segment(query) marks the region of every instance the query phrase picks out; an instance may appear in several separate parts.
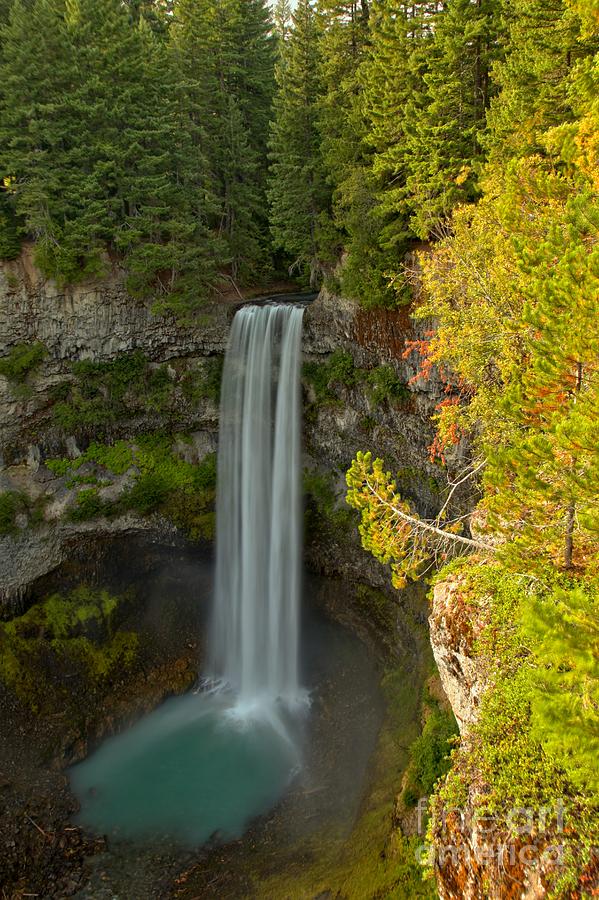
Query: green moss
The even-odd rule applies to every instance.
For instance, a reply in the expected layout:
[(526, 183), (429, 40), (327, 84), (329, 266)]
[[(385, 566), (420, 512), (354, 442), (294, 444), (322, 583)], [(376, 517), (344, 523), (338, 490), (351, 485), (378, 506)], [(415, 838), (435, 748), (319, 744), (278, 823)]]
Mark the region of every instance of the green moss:
[(355, 593), (357, 605), (365, 619), (375, 626), (379, 633), (391, 637), (393, 633), (397, 608), (395, 603), (384, 593), (364, 584), (357, 584)]
[(82, 488), (77, 494), (76, 503), (69, 513), (69, 518), (73, 521), (79, 522), (93, 519), (102, 516), (106, 510), (106, 506), (99, 496), (98, 487)]
[(73, 470), (79, 467), (83, 461), (81, 458), (74, 460), (67, 458), (56, 458), (54, 459), (47, 459), (45, 462), (46, 467), (54, 474), (58, 477), (63, 477)]
[(421, 797), (427, 797), (431, 795), (439, 779), (446, 775), (450, 767), (450, 753), (453, 742), (458, 733), (456, 722), (452, 712), (442, 707), (430, 696), (425, 699), (425, 723), (421, 734), (410, 747), (411, 764), (408, 779), (403, 798), (405, 805), (412, 805)]
[(119, 599), (105, 591), (97, 591), (83, 585), (66, 596), (54, 594), (33, 606), (24, 614), (0, 625), (0, 677), (17, 695), (20, 699), (38, 711), (56, 705), (69, 689), (58, 673), (74, 669), (82, 677), (88, 678), (93, 684), (104, 682), (131, 665), (137, 655), (138, 639), (136, 633), (120, 631), (114, 628), (114, 617), (120, 603)]
[(7, 491), (0, 494), (0, 534), (10, 534), (16, 532), (16, 516), (27, 508), (27, 498), (23, 493), (16, 491)]
[(312, 386), (318, 404), (334, 402), (337, 398), (334, 388), (336, 384), (340, 384), (348, 388), (353, 387), (360, 377), (362, 370), (355, 367), (351, 354), (341, 349), (336, 349), (325, 362), (305, 362), (303, 368), (303, 376)]
[(31, 388), (28, 382), (29, 377), (33, 374), (47, 354), (47, 349), (40, 341), (28, 344), (24, 343), (14, 346), (8, 355), (0, 359), (0, 374), (8, 379), (15, 395), (24, 398), (30, 396)]
[[(112, 445), (92, 443), (84, 453), (75, 460), (58, 459), (45, 461), (48, 468), (61, 477), (69, 476), (68, 485), (90, 484), (78, 492), (75, 505), (68, 515), (75, 521), (85, 521), (101, 516), (112, 516), (132, 510), (142, 515), (161, 513), (187, 532), (192, 539), (212, 539), (214, 535), (214, 505), (216, 485), (216, 454), (208, 454), (197, 466), (182, 460), (173, 451), (173, 436), (163, 433), (139, 437), (136, 446), (120, 440)], [(134, 481), (113, 504), (104, 502), (99, 495), (101, 469), (116, 475), (122, 475), (130, 469), (134, 470)], [(86, 462), (96, 463), (100, 471), (80, 476), (73, 474)], [(178, 440), (184, 440), (185, 436), (177, 435)]]
[(370, 399), (373, 404), (377, 405), (385, 401), (394, 401), (405, 402), (410, 399), (410, 392), (406, 384), (397, 375), (391, 366), (382, 365), (372, 370), (368, 374), (366, 378), (368, 386), (368, 394)]
[(342, 495), (337, 495), (332, 474), (320, 472), (310, 469), (305, 469), (303, 476), (303, 484), (305, 499), (304, 521), (306, 534), (309, 539), (322, 538), (327, 535), (334, 539), (344, 539), (356, 523), (353, 512), (346, 506)]
[(72, 365), (72, 381), (62, 383), (54, 388), (52, 394), (54, 419), (63, 430), (77, 434), (107, 426), (133, 416), (155, 413), (170, 419), (182, 400), (193, 405), (205, 397), (218, 402), (223, 361), (221, 356), (208, 358), (193, 369), (187, 370), (179, 377), (165, 365), (155, 366), (139, 351), (104, 362), (81, 360)]

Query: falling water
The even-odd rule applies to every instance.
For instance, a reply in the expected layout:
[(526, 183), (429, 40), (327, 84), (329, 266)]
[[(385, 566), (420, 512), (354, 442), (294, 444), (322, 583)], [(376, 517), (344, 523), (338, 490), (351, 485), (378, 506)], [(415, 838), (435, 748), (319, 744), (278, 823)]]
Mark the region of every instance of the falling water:
[(211, 675), (227, 683), (237, 694), (240, 707), (269, 704), (279, 699), (290, 705), (301, 699), (298, 677), (299, 597), (300, 585), (300, 439), (299, 372), (303, 308), (284, 306), (246, 307), (235, 314), (224, 366), (219, 434), (215, 608), (209, 647)]

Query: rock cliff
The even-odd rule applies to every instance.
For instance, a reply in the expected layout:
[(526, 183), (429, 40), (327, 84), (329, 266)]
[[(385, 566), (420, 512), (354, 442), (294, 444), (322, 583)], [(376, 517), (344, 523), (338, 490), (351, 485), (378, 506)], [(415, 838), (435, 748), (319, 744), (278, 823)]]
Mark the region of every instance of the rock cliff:
[[(25, 247), (20, 259), (0, 264), (0, 360), (25, 347), (40, 346), (40, 357), (30, 371), (0, 377), (0, 490), (23, 490), (33, 499), (47, 492), (52, 480), (43, 464), (46, 457), (76, 457), (90, 441), (110, 441), (159, 430), (190, 435), (195, 447), (214, 450), (218, 431), (218, 385), (208, 397), (201, 384), (206, 365), (223, 356), (235, 303), (213, 303), (192, 322), (181, 324), (127, 295), (117, 268), (104, 281), (63, 288), (42, 278), (33, 263), (31, 247)], [(373, 447), (397, 475), (399, 484), (424, 514), (435, 510), (447, 475), (429, 460), (427, 448), (433, 438), (429, 415), (442, 396), (442, 385), (434, 378), (410, 384), (418, 361), (401, 357), (407, 340), (420, 336), (406, 309), (362, 311), (355, 303), (323, 292), (306, 310), (303, 345), (305, 359), (319, 367), (337, 351), (348, 354), (356, 371), (364, 375), (349, 384), (333, 380), (326, 398), (316, 398), (308, 379), (305, 383), (305, 466), (325, 480), (332, 494), (327, 516), (344, 510), (344, 473), (356, 451)], [(56, 565), (76, 535), (94, 530), (51, 526), (3, 538), (2, 596), (21, 596), (30, 577)], [(361, 549), (355, 527), (331, 528), (316, 541), (307, 540), (308, 555), (317, 570), (333, 574), (343, 574), (386, 588), (387, 576)], [(128, 369), (116, 373), (135, 400), (110, 407), (103, 382), (112, 366), (125, 359), (137, 360), (132, 375)], [(368, 377), (383, 366), (403, 388), (400, 399), (373, 393)], [(76, 370), (83, 360), (108, 367), (96, 373)], [(53, 495), (43, 519), (55, 521)], [(56, 415), (66, 405), (68, 415)]]

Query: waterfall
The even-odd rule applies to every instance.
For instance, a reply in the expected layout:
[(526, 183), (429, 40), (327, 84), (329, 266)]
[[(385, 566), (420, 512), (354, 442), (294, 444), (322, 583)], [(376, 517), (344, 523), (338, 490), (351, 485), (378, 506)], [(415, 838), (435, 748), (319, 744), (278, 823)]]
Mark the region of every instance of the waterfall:
[(240, 707), (266, 704), (278, 700), (293, 704), (300, 696), (298, 663), (301, 530), (299, 373), (303, 308), (281, 305), (243, 308), (234, 316), (225, 360), (221, 398), (218, 463), (215, 605), (210, 637), (209, 662), (212, 677), (227, 683), (236, 693)]

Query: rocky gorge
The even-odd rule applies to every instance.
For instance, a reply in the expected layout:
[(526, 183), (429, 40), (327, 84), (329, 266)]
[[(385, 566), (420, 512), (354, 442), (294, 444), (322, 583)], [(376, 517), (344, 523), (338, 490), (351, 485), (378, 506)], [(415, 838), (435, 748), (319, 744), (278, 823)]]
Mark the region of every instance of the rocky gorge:
[[(2, 264), (0, 275), (0, 419), (0, 487), (6, 499), (0, 543), (0, 610), (5, 621), (27, 609), (51, 574), (71, 561), (101, 556), (114, 538), (159, 541), (176, 547), (184, 534), (208, 546), (212, 537), (213, 457), (217, 442), (219, 368), (238, 299), (211, 304), (195, 322), (180, 323), (129, 297), (116, 267), (105, 281), (64, 289), (40, 278), (27, 246), (18, 260)], [(407, 652), (418, 694), (427, 672), (426, 605), (419, 592), (391, 590), (387, 571), (361, 549), (355, 518), (344, 504), (346, 470), (356, 452), (371, 446), (397, 476), (398, 484), (422, 515), (433, 515), (439, 507), (449, 473), (431, 461), (427, 450), (433, 439), (431, 416), (443, 396), (443, 385), (434, 372), (425, 379), (418, 377), (418, 360), (405, 351), (407, 342), (419, 339), (430, 325), (412, 321), (407, 310), (366, 310), (325, 290), (306, 308), (303, 339), (304, 473), (307, 564), (312, 571), (344, 581), (345, 594), (322, 587), (319, 600), (334, 617), (382, 649), (386, 660)], [(144, 689), (134, 686), (140, 670), (100, 697), (95, 712), (75, 728), (58, 735), (49, 756), (71, 760), (84, 751), (82, 728), (93, 742), (173, 692), (184, 690), (193, 682), (197, 641), (192, 639), (145, 666)], [(459, 587), (451, 583), (436, 586), (429, 622), (430, 641), (443, 688), (440, 703), (449, 701), (461, 730), (467, 735), (487, 678), (474, 657), (475, 616), (455, 600)], [(505, 896), (506, 872), (485, 861), (476, 875), (436, 863), (437, 888), (443, 898)], [(78, 831), (63, 830), (60, 856), (79, 863), (89, 848)], [(20, 841), (36, 837), (37, 817), (27, 838), (11, 832), (15, 856), (10, 870), (14, 885), (23, 884), (26, 870), (16, 862)], [(400, 798), (393, 822), (418, 844), (414, 819)], [(459, 445), (447, 463), (448, 472), (460, 470), (468, 447)], [(65, 896), (70, 877), (61, 874), (44, 896)], [(54, 824), (56, 833), (64, 828), (64, 810), (73, 808), (67, 792)], [(166, 465), (177, 486), (175, 490), (154, 483)], [(32, 853), (33, 867), (47, 865), (47, 847)], [(190, 487), (191, 468), (205, 471), (205, 480)], [(119, 447), (117, 460), (100, 448)], [(427, 709), (413, 712), (426, 725)], [(526, 896), (540, 896), (534, 883)], [(455, 498), (467, 509), (468, 495)]]

